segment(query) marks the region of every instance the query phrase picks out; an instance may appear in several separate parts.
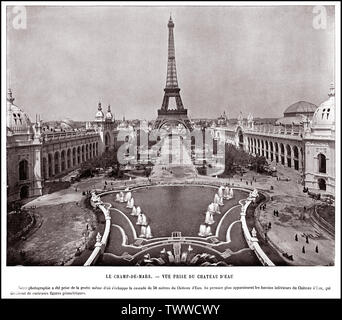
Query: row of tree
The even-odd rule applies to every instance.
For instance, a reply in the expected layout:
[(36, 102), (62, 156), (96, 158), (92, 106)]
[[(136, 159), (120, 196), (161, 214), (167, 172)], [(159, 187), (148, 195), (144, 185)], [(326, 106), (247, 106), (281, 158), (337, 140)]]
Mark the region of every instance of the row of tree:
[(231, 144), (225, 144), (225, 168), (224, 175), (230, 175), (235, 173), (244, 167), (249, 168), (257, 172), (262, 173), (265, 169), (267, 165), (267, 161), (265, 157), (256, 155), (256, 157), (246, 152), (242, 148), (238, 148)]
[[(82, 178), (94, 176), (94, 174), (98, 173), (98, 169), (101, 168), (105, 169), (112, 168), (112, 171), (108, 175), (112, 177), (122, 178), (124, 173), (120, 166), (120, 164), (117, 158), (117, 148), (105, 151), (102, 155), (94, 158), (89, 159), (81, 164), (79, 173), (79, 177)], [(144, 170), (143, 173), (145, 176), (149, 176), (151, 172), (151, 168), (152, 164), (150, 161), (147, 166), (143, 165), (140, 165), (139, 169)]]
[(111, 167), (112, 167), (114, 172), (116, 173), (115, 176), (119, 175), (120, 169), (120, 165), (117, 159), (117, 151), (115, 148), (104, 152), (104, 153), (99, 156), (91, 159), (89, 159), (81, 164), (79, 172), (79, 175), (81, 178), (86, 177), (92, 176), (96, 173), (98, 172), (99, 168), (107, 169)]

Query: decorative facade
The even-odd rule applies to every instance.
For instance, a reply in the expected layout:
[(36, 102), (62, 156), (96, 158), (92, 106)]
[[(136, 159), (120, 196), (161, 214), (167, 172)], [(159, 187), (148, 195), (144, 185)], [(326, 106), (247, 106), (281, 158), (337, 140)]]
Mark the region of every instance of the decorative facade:
[(269, 162), (278, 163), (301, 172), (303, 180), (303, 185), (312, 191), (330, 194), (334, 194), (335, 190), (335, 100), (334, 87), (331, 86), (328, 100), (324, 102), (318, 107), (311, 103), (302, 101), (294, 104), (287, 108), (284, 113), (284, 117), (279, 119), (273, 124), (256, 124), (250, 113), (245, 121), (240, 113), (236, 123), (228, 123), (224, 125), (216, 125), (211, 127), (212, 136), (218, 140), (235, 145), (254, 155), (264, 156)]
[(37, 119), (35, 123), (31, 123), (29, 117), (21, 108), (14, 104), (14, 98), (11, 90), (9, 90), (7, 100), (7, 108), (6, 112), (7, 120), (6, 152), (7, 162), (7, 189), (8, 203), (19, 200), (23, 200), (27, 198), (39, 196), (43, 193), (44, 182), (56, 179), (79, 167), (85, 161), (97, 156), (102, 153), (106, 146), (110, 147), (110, 142), (107, 134), (108, 130), (113, 130), (113, 126), (110, 118), (109, 110), (106, 115), (106, 119), (100, 120), (96, 118), (98, 125), (98, 130), (82, 128), (78, 129), (43, 130), (42, 121)]
[(335, 97), (334, 88), (332, 85), (329, 95), (329, 99), (321, 104), (316, 110), (314, 114), (311, 122), (307, 127), (304, 134), (305, 156), (305, 185), (310, 189), (321, 190), (333, 194), (335, 190)]

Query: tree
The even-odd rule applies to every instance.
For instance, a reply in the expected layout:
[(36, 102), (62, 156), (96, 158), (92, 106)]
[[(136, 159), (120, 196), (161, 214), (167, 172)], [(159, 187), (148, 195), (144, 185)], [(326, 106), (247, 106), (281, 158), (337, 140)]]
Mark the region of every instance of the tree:
[(264, 172), (264, 169), (267, 165), (267, 161), (265, 157), (256, 155), (257, 156), (253, 156), (242, 149), (238, 148), (231, 144), (225, 144), (225, 169), (224, 174), (229, 175), (236, 173), (238, 168), (250, 166), (254, 170), (261, 173)]
[(230, 144), (226, 144), (225, 147), (225, 169), (224, 173), (229, 175), (235, 173), (237, 167), (241, 167), (246, 166), (250, 163), (251, 156), (247, 153), (241, 149), (236, 148), (234, 145)]
[(254, 158), (252, 155), (251, 160), (250, 164), (253, 167), (251, 168), (257, 172), (261, 172), (260, 173), (264, 172), (264, 168), (267, 164), (267, 161), (265, 157), (256, 155)]

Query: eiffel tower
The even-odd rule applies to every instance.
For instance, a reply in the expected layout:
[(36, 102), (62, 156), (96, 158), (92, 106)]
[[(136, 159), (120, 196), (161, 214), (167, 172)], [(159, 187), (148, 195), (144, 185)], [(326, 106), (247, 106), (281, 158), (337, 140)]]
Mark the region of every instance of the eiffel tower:
[[(168, 124), (182, 124), (186, 129), (192, 130), (191, 124), (187, 114), (187, 109), (184, 108), (180, 94), (180, 89), (178, 85), (176, 67), (175, 54), (174, 37), (173, 32), (174, 24), (170, 15), (170, 18), (168, 24), (169, 33), (168, 38), (168, 62), (167, 69), (166, 86), (164, 89), (164, 96), (161, 109), (158, 109), (158, 116), (155, 122), (154, 127), (155, 129), (159, 129)], [(170, 98), (174, 98), (176, 103), (176, 109), (169, 109)]]

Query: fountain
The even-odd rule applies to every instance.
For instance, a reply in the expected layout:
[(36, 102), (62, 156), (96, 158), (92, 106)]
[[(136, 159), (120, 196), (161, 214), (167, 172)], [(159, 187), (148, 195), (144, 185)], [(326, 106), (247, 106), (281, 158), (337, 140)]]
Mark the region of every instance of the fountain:
[(147, 224), (147, 219), (145, 214), (141, 214), (142, 216), (141, 220), (142, 218), (141, 224), (146, 226)]
[(206, 231), (206, 236), (211, 236), (212, 235), (211, 228), (210, 226), (207, 226)]
[(205, 223), (208, 224), (212, 224), (216, 221), (213, 220), (213, 214), (211, 212), (207, 211), (206, 214)]
[(97, 196), (95, 192), (92, 192), (91, 195), (91, 201), (93, 201), (95, 203), (100, 203), (101, 201), (100, 197), (98, 195)]
[(221, 214), (221, 213), (219, 209), (219, 204), (218, 203), (214, 203), (213, 205), (214, 209), (214, 213), (216, 213)]
[(145, 238), (146, 234), (146, 226), (142, 225), (141, 228), (140, 236), (138, 237)]
[(214, 203), (218, 203), (217, 204), (219, 203), (219, 198), (220, 198), (218, 194), (215, 194), (214, 199)]
[(212, 203), (208, 206), (208, 211), (214, 213), (215, 211), (215, 205), (216, 204)]
[(133, 216), (137, 216), (137, 210), (135, 206), (133, 206), (132, 209), (131, 215)]
[(223, 200), (223, 196), (221, 196), (220, 195), (218, 204), (221, 206), (223, 206), (224, 205)]
[(205, 234), (206, 230), (206, 226), (203, 224), (200, 225), (200, 226), (198, 235), (202, 237), (203, 237), (207, 234)]
[(120, 195), (120, 202), (125, 202), (124, 198), (124, 194), (121, 190)]
[(234, 195), (233, 188), (231, 188), (229, 192), (230, 199), (234, 197)]
[(224, 187), (222, 186), (220, 186), (218, 190), (218, 195), (220, 198), (224, 196), (223, 195)]
[(227, 185), (224, 190), (224, 197), (225, 199), (229, 199), (229, 188)]
[(184, 263), (186, 262), (188, 254), (187, 252), (183, 252), (181, 256), (181, 262)]
[(125, 207), (129, 208), (133, 208), (134, 204), (134, 198), (133, 197), (127, 202), (127, 206)]
[(170, 263), (173, 263), (175, 260), (175, 258), (171, 251), (167, 251), (168, 259)]
[(147, 239), (148, 239), (152, 238), (152, 234), (150, 225), (149, 224), (146, 228), (146, 233), (145, 234)]
[(132, 196), (131, 192), (127, 192), (125, 196), (125, 202), (127, 202), (127, 204), (130, 200)]
[(143, 217), (143, 214), (139, 213), (141, 214), (138, 214), (138, 218), (136, 224), (138, 225), (142, 225), (143, 219), (142, 221)]
[(249, 195), (254, 198), (258, 197), (258, 193), (257, 189), (254, 189), (252, 193)]
[(136, 209), (136, 214), (139, 215), (141, 214), (141, 209), (139, 205)]
[(116, 201), (119, 202), (120, 202), (120, 195), (118, 194), (116, 194)]

